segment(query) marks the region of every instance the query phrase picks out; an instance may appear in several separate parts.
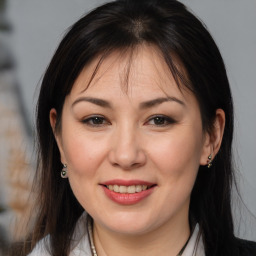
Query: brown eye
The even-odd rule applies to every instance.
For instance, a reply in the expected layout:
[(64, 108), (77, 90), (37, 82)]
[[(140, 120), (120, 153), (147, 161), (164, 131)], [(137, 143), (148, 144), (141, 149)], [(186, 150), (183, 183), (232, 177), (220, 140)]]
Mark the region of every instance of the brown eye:
[(105, 123), (104, 122), (104, 118), (100, 117), (92, 117), (94, 118), (90, 118), (92, 119), (90, 120), (92, 124), (96, 124), (97, 125)]
[(161, 125), (165, 124), (166, 120), (164, 117), (155, 117), (153, 120), (155, 125)]
[(150, 120), (146, 123), (150, 125), (160, 126), (164, 126), (175, 123), (175, 122), (176, 121), (171, 118), (167, 116), (159, 115), (155, 116), (151, 117), (153, 118), (148, 119)]
[(104, 117), (100, 116), (91, 116), (91, 117), (84, 119), (82, 122), (90, 126), (101, 126), (105, 125), (109, 123)]

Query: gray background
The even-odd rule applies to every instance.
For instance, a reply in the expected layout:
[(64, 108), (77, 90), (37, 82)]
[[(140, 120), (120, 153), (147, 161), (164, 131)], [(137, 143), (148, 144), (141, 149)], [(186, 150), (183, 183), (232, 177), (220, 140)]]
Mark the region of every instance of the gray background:
[[(235, 137), (234, 150), (237, 166), (240, 171), (239, 182), (243, 199), (249, 210), (256, 216), (256, 165), (255, 161), (256, 157), (256, 76), (256, 0), (183, 0), (207, 26), (218, 44), (226, 64), (235, 102)], [(13, 27), (10, 41), (17, 64), (17, 80), (22, 90), (22, 97), (30, 124), (34, 126), (34, 111), (40, 80), (49, 62), (51, 57), (66, 29), (88, 10), (106, 1), (72, 0), (8, 0), (7, 16)], [(256, 221), (245, 209), (242, 213), (243, 220), (240, 225), (236, 224), (237, 228), (240, 227), (240, 236), (256, 240)], [(236, 217), (238, 211), (239, 207), (235, 209)]]

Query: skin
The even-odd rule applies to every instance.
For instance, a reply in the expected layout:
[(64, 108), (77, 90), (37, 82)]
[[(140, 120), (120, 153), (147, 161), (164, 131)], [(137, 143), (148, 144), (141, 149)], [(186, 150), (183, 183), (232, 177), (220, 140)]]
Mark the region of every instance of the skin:
[[(167, 66), (155, 48), (151, 46), (140, 46), (133, 57), (126, 91), (124, 83), (127, 72), (128, 55), (121, 55), (117, 51), (105, 59), (89, 87), (87, 86), (98, 59), (89, 64), (80, 74), (64, 103), (60, 131), (55, 133), (61, 156), (61, 162), (67, 164), (69, 181), (76, 198), (92, 217), (94, 221), (94, 237), (98, 255), (177, 255), (180, 250), (190, 235), (188, 216), (190, 196), (196, 177), (199, 166), (207, 164), (207, 159), (210, 154), (216, 155), (220, 146), (225, 123), (225, 114), (221, 109), (217, 110), (214, 128), (211, 134), (204, 132), (198, 103), (194, 95), (187, 90), (178, 88)], [(156, 186), (151, 194), (143, 200), (133, 205), (121, 205), (114, 202), (106, 196), (100, 184), (113, 179), (132, 180), (136, 179), (154, 183)], [(160, 103), (142, 107), (142, 102), (169, 96), (176, 99)], [(84, 97), (98, 98), (110, 103), (111, 107), (103, 106), (80, 99)], [(50, 113), (50, 121), (54, 132), (57, 116), (56, 110), (52, 109)], [(102, 119), (89, 119), (95, 115)], [(98, 120), (100, 124), (94, 124)]]

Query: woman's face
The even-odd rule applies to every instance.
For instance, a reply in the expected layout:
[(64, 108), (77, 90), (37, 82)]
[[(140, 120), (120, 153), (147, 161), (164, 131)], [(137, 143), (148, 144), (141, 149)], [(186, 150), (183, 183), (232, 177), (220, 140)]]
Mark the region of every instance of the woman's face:
[[(56, 136), (61, 155), (62, 164), (67, 164), (69, 181), (75, 196), (84, 209), (92, 216), (95, 222), (103, 228), (124, 234), (141, 234), (155, 230), (163, 225), (168, 226), (184, 223), (188, 225), (188, 212), (191, 192), (196, 178), (198, 169), (200, 164), (206, 164), (207, 157), (210, 153), (209, 136), (203, 132), (199, 107), (196, 99), (190, 91), (183, 89), (179, 90), (167, 66), (153, 47), (140, 47), (133, 58), (128, 72), (129, 55), (122, 55), (115, 53), (105, 59), (89, 87), (85, 89), (96, 65), (98, 60), (94, 61), (84, 69), (77, 79), (70, 94), (66, 97), (62, 115), (61, 130)], [(53, 128), (56, 118), (56, 110), (51, 110), (50, 117)], [(127, 82), (129, 87), (124, 87)]]

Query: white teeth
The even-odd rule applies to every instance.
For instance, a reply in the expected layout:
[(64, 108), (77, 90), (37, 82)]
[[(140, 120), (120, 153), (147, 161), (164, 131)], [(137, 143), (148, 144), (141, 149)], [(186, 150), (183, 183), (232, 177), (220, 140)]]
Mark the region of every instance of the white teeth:
[(136, 191), (137, 193), (142, 191), (142, 186), (138, 185), (136, 185)]
[(114, 185), (113, 188), (113, 189), (115, 192), (119, 192), (119, 186), (118, 185)]
[(138, 193), (142, 191), (147, 190), (148, 186), (146, 185), (137, 185), (125, 186), (121, 185), (123, 186), (115, 185), (107, 185), (107, 188), (112, 191), (119, 193), (125, 194), (128, 193), (132, 194), (134, 193)]
[(119, 189), (119, 193), (127, 193), (127, 187), (125, 186), (120, 186)]
[(127, 191), (129, 193), (135, 193), (135, 185), (131, 186), (128, 186)]

